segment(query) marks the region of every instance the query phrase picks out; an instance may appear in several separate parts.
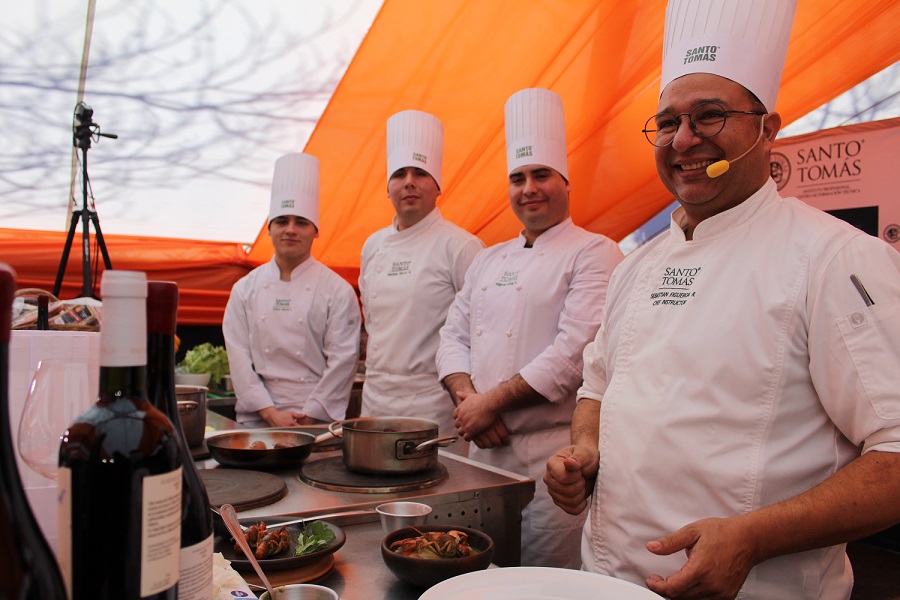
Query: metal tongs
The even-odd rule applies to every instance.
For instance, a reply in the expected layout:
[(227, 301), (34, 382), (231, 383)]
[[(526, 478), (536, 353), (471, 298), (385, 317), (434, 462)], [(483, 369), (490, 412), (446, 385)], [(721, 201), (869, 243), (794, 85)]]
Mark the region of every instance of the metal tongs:
[[(330, 513), (274, 523), (270, 523), (266, 517), (260, 517), (260, 520), (265, 520), (268, 526), (275, 527), (279, 527), (306, 523), (329, 518), (341, 516), (354, 516), (368, 514), (375, 514), (375, 509), (360, 509), (358, 510), (346, 511)], [(225, 504), (218, 508), (210, 505), (210, 510), (224, 519), (223, 513), (226, 506), (234, 510), (230, 505)], [(249, 529), (245, 527), (236, 520), (235, 521), (244, 533)]]

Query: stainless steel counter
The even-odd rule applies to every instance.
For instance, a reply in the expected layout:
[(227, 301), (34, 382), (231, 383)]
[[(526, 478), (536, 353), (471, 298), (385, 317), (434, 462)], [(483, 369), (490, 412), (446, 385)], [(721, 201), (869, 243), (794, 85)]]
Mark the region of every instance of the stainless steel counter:
[[(521, 511), (533, 499), (535, 484), (531, 479), (440, 451), (438, 460), (449, 470), (447, 479), (431, 487), (413, 491), (382, 493), (337, 492), (315, 488), (301, 481), (297, 469), (274, 472), (287, 483), (288, 493), (284, 498), (270, 505), (240, 512), (239, 517), (262, 518), (275, 515), (309, 517), (334, 512), (373, 508), (382, 503), (400, 499), (424, 502), (433, 508), (431, 523), (464, 526), (483, 531), (492, 537), (496, 545), (495, 563), (502, 566), (515, 566), (520, 563)], [(383, 533), (375, 512), (367, 514), (327, 519), (345, 529), (347, 543), (336, 555), (336, 567), (330, 574), (316, 582), (337, 590), (343, 600), (397, 599), (417, 598), (423, 591), (398, 581), (385, 566), (380, 554), (380, 545)], [(217, 430), (237, 429), (239, 425), (211, 412), (207, 424)], [(315, 452), (306, 460), (311, 461), (338, 455), (338, 452)], [(200, 468), (216, 468), (217, 463), (211, 459), (197, 463)]]

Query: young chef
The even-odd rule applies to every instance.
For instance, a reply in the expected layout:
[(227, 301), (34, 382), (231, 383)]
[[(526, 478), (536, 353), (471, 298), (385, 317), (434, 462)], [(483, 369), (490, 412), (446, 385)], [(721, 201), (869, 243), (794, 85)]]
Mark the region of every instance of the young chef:
[(318, 236), (319, 159), (307, 154), (294, 153), (281, 156), (275, 164), (268, 221), (268, 231), (275, 253), (271, 261), (255, 269), (234, 285), (224, 315), (223, 328), (236, 398), (237, 420), (245, 425), (280, 427), (331, 421), (345, 418), (358, 356), (361, 315), (354, 290), (345, 280), (311, 256), (312, 244)]
[(440, 376), (459, 404), (454, 413), (459, 432), (476, 445), (470, 451), (470, 458), (535, 479), (537, 486), (534, 499), (522, 513), (522, 565), (579, 568), (578, 534), (585, 516), (569, 516), (553, 505), (541, 481), (547, 455), (568, 441), (576, 390), (581, 382), (582, 349), (597, 331), (609, 276), (623, 255), (614, 241), (574, 225), (569, 214), (569, 186), (563, 109), (560, 97), (547, 89), (520, 90), (507, 101), (505, 112), (510, 206), (524, 228), (516, 239), (489, 248), (478, 255), (466, 275), (465, 285), (450, 308), (436, 359)]
[[(439, 435), (453, 435), (456, 431), (452, 419), (453, 403), (438, 379), (435, 359), (439, 338), (438, 331), (457, 292), (461, 289), (466, 271), (475, 256), (485, 246), (478, 238), (444, 219), (435, 204), (440, 193), (443, 144), (443, 125), (435, 116), (421, 111), (409, 110), (392, 115), (387, 123), (387, 192), (396, 213), (392, 225), (371, 235), (363, 246), (359, 282), (368, 339), (366, 357), (366, 378), (362, 395), (362, 416), (402, 416), (432, 419), (439, 424)], [(447, 449), (465, 455), (468, 444), (461, 440)]]
[[(585, 569), (643, 584), (667, 598), (848, 599), (853, 579), (843, 542), (875, 533), (900, 519), (900, 255), (885, 243), (792, 198), (781, 198), (770, 175), (769, 154), (782, 120), (774, 108), (795, 6), (794, 0), (709, 2), (705, 0), (672, 0), (668, 5), (659, 112), (646, 125), (661, 180), (681, 205), (672, 215), (670, 231), (627, 257), (610, 282), (602, 329), (585, 353), (584, 380), (572, 425), (572, 444), (548, 460), (546, 482), (559, 506), (575, 515), (591, 502), (582, 553)], [(874, 305), (850, 280), (854, 273), (863, 282)]]

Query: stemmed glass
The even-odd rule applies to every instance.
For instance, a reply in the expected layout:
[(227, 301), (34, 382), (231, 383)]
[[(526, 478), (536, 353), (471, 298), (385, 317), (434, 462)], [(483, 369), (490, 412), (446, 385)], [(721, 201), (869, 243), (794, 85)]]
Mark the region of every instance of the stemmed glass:
[(56, 479), (57, 475), (59, 446), (61, 437), (69, 425), (94, 402), (89, 390), (89, 372), (87, 364), (83, 362), (57, 359), (46, 359), (39, 362), (29, 389), (19, 426), (18, 437), (18, 448), (20, 455), (30, 468), (47, 478)]

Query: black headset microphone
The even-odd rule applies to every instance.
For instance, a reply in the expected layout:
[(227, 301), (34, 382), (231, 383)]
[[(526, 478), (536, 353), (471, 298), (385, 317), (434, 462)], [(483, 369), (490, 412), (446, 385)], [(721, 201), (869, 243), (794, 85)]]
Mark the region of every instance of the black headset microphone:
[(764, 132), (764, 118), (761, 121), (760, 133), (753, 145), (749, 149), (739, 156), (731, 161), (725, 160), (718, 161), (708, 166), (706, 170), (706, 173), (709, 178), (716, 178), (722, 175), (728, 171), (730, 167), (730, 164), (734, 163), (741, 159), (751, 152), (758, 144), (762, 140)]

